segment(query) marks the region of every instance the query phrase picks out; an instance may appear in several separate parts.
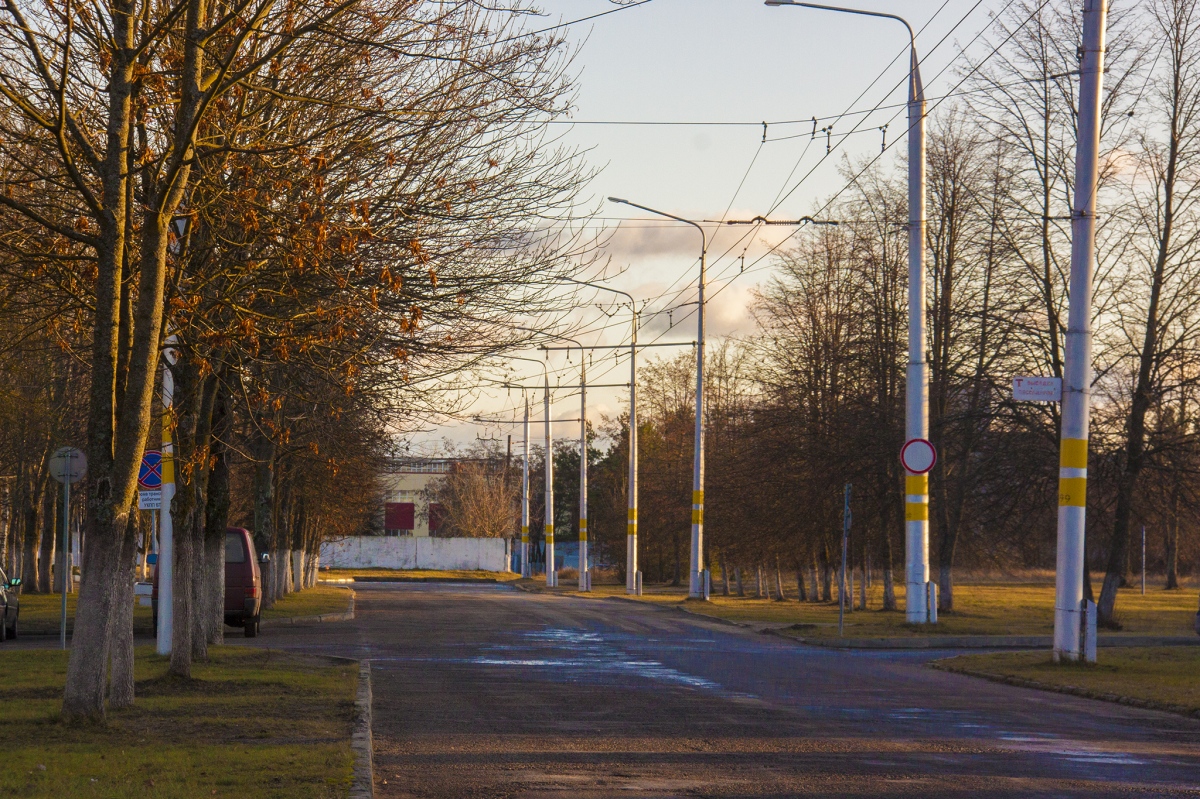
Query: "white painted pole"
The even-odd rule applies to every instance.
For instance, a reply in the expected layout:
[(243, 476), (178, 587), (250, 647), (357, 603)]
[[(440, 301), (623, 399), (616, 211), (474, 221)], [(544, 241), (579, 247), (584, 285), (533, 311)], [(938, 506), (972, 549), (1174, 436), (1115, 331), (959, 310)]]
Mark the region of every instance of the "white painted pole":
[(706, 241), (701, 228), (704, 245), (701, 250), (698, 289), (698, 333), (696, 353), (696, 385), (692, 512), (692, 532), (691, 541), (689, 598), (704, 598), (703, 569), (703, 529), (705, 473), (704, 454), (705, 427), (704, 422), (704, 376), (706, 341), (705, 334)]
[[(173, 528), (171, 514), (171, 502), (175, 492), (175, 486), (171, 416), (170, 410), (173, 403), (173, 378), (168, 365), (163, 366), (162, 390), (164, 407), (161, 454), (162, 473), (161, 502), (159, 513), (159, 549), (157, 562), (158, 578), (158, 617), (156, 651), (160, 655), (168, 655), (172, 652), (173, 622)], [(163, 353), (169, 364), (174, 362), (173, 351), (169, 349)], [(174, 342), (174, 335), (167, 338), (168, 345)]]
[[(633, 330), (630, 354), (631, 371), (630, 392), (629, 445), (629, 467), (627, 533), (627, 593), (636, 594), (638, 590), (636, 575), (639, 567), (638, 560), (638, 454), (637, 389), (637, 352), (638, 312), (633, 308)], [(631, 309), (633, 304), (631, 297)]]
[(544, 410), (545, 438), (545, 464), (544, 468), (545, 480), (545, 518), (544, 525), (546, 586), (551, 587), (557, 586), (554, 545), (554, 509), (553, 486), (553, 458), (550, 392), (547, 373), (545, 380)]
[(1146, 578), (1146, 530), (1143, 524), (1141, 529), (1142, 535), (1142, 554), (1141, 577), (1141, 594), (1145, 596)]
[[(925, 354), (925, 299), (926, 171), (925, 100), (914, 41), (911, 52), (908, 109), (908, 153), (909, 157), (908, 198), (910, 211), (908, 296), (909, 308), (908, 354), (909, 358), (906, 380), (906, 440), (928, 439), (928, 390)], [(929, 581), (928, 544), (928, 475), (906, 473), (906, 620), (910, 623), (925, 623), (929, 621), (926, 585)]]
[(527, 578), (531, 576), (529, 557), (529, 471), (530, 437), (529, 402), (527, 394), (525, 400), (523, 431), (524, 450), (522, 472), (521, 515), (521, 576)]
[(588, 485), (587, 431), (586, 414), (587, 407), (586, 380), (586, 355), (581, 348), (581, 402), (580, 425), (580, 494), (578, 539), (579, 543), (578, 564), (578, 587), (580, 591), (590, 591), (588, 564)]
[(70, 477), (73, 472), (71, 465), (71, 454), (68, 454), (66, 475), (63, 484), (63, 514), (62, 537), (62, 551), (58, 559), (62, 590), (61, 599), (60, 646), (62, 650), (67, 650), (66, 631), (67, 603), (66, 599), (69, 582), (72, 577), (72, 570), (68, 552), (70, 509)]
[(1082, 58), (1080, 73), (1078, 135), (1072, 215), (1072, 244), (1068, 326), (1065, 345), (1065, 365), (1062, 407), (1056, 577), (1055, 625), (1053, 660), (1080, 660), (1080, 623), (1085, 557), (1084, 540), (1086, 513), (1087, 459), (1090, 414), (1092, 277), (1094, 260), (1096, 199), (1102, 84), (1108, 0), (1084, 0)]

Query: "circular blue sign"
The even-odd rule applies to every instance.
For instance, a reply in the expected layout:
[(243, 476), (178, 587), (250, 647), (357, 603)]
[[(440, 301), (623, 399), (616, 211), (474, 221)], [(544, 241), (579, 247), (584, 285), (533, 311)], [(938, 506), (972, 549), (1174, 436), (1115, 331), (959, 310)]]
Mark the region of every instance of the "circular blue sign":
[(140, 465), (138, 481), (140, 487), (146, 489), (160, 489), (162, 485), (162, 461), (161, 452), (152, 450), (145, 453)]

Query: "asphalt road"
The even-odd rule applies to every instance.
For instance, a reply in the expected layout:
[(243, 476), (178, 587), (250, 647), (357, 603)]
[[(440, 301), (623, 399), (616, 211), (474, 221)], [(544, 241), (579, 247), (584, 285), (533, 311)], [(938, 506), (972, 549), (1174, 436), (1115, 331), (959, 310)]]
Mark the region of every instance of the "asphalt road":
[(842, 652), (813, 648), (638, 603), (536, 595), (493, 585), (374, 584), (357, 586), (356, 621), (269, 629), (257, 640), (230, 638), (231, 642), (371, 659), (373, 672), (377, 797), (525, 797), (868, 797), (1200, 796), (1200, 722), (1172, 715), (1000, 685), (935, 671), (922, 664), (947, 652)]

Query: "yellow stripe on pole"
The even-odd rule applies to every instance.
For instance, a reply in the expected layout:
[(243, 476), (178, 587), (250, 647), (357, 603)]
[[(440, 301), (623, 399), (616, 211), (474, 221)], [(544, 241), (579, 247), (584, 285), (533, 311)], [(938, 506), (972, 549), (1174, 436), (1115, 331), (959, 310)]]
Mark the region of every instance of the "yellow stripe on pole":
[(628, 509), (627, 519), (632, 522), (636, 522), (638, 517), (638, 512), (636, 508)]
[(929, 508), (928, 503), (906, 502), (906, 521), (928, 521), (929, 517)]
[(578, 536), (578, 540), (581, 542), (587, 542), (588, 538), (587, 530), (581, 529)]
[(1086, 499), (1087, 477), (1065, 477), (1059, 479), (1059, 506), (1086, 507)]
[(583, 518), (585, 519), (580, 519), (579, 524), (579, 528), (580, 532), (586, 532), (588, 524), (587, 519)]
[(166, 414), (163, 418), (163, 425), (161, 455), (162, 477), (162, 482), (167, 483), (174, 484), (175, 482), (173, 455), (171, 421), (170, 415)]
[(907, 475), (905, 480), (906, 484), (906, 494), (911, 495), (928, 495), (928, 475)]
[(1087, 468), (1088, 444), (1088, 439), (1063, 439), (1061, 443), (1060, 458), (1060, 468)]
[(703, 516), (704, 512), (703, 509), (692, 509), (692, 524), (703, 524)]
[(692, 496), (692, 501), (693, 505), (704, 505), (704, 493), (701, 489), (700, 491), (693, 491)]
[(636, 538), (637, 534), (637, 527), (636, 523), (627, 524), (627, 536)]

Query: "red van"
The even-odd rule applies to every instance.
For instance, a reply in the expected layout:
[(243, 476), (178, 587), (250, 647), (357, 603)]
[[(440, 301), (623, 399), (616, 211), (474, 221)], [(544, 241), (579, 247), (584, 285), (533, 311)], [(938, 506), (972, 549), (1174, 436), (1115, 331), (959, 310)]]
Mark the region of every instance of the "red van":
[[(264, 553), (261, 558), (257, 555), (250, 532), (242, 528), (231, 527), (226, 529), (225, 546), (225, 583), (224, 620), (226, 625), (243, 627), (246, 637), (256, 637), (259, 631), (262, 596), (262, 580), (259, 562), (267, 562), (268, 556)], [(152, 592), (152, 609), (155, 629), (157, 632), (158, 604), (158, 571), (156, 567)]]

